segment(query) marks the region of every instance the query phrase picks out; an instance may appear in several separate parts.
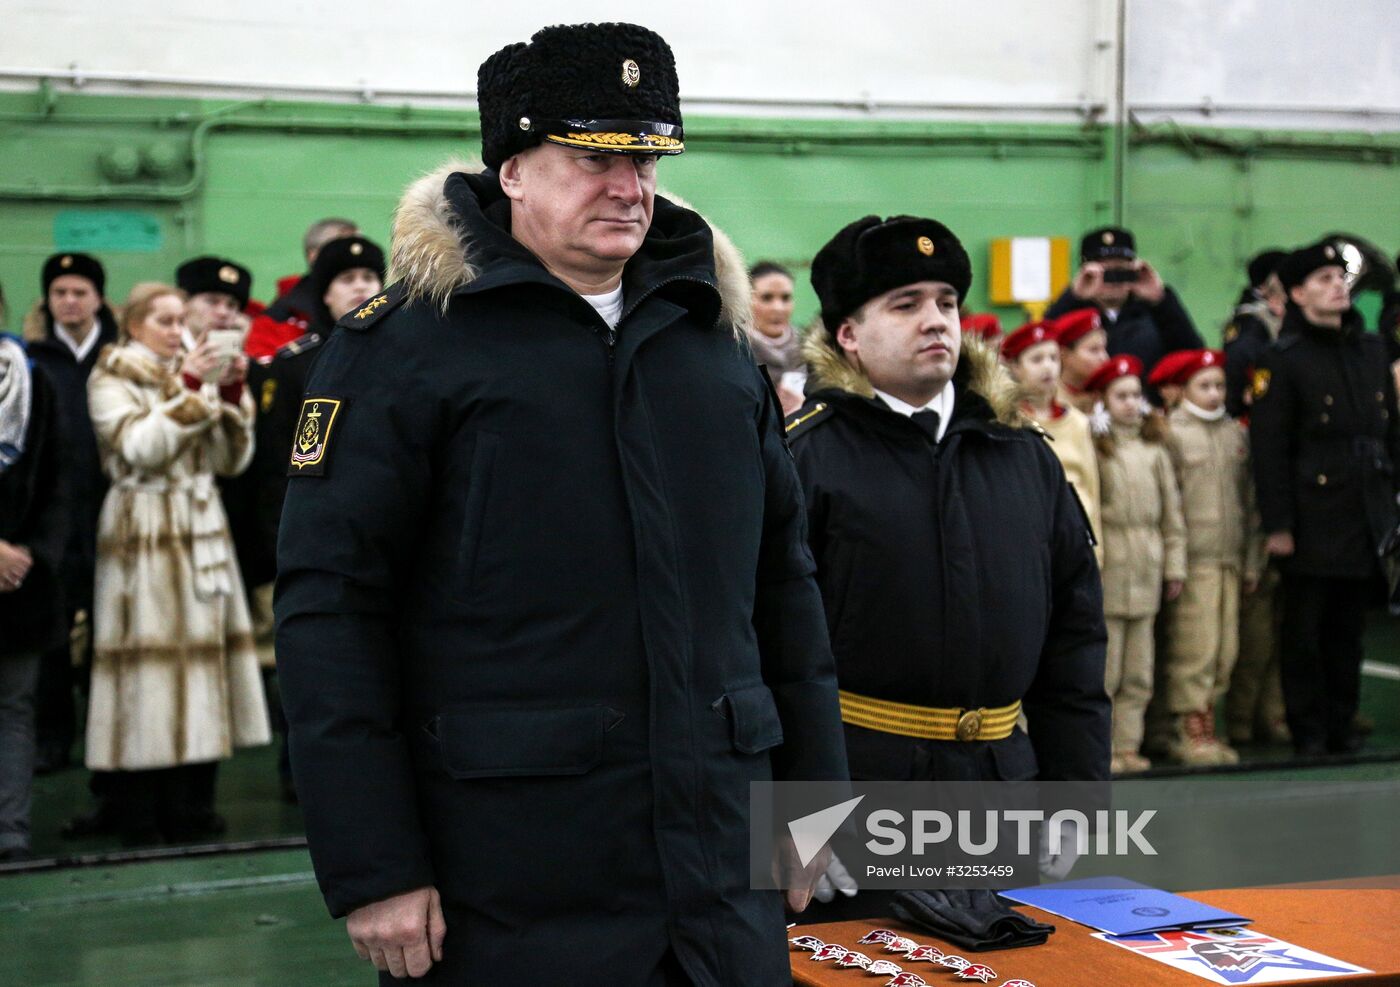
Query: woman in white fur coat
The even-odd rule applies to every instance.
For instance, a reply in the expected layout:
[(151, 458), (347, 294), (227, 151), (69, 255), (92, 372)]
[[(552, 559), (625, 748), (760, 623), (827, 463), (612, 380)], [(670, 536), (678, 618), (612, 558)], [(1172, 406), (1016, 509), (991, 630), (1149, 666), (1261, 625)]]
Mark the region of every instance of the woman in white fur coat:
[(181, 841), (222, 832), (223, 822), (213, 810), (216, 765), (237, 747), (269, 743), (269, 723), (245, 597), (214, 476), (239, 474), (251, 459), (254, 405), (244, 386), (246, 358), (221, 356), (208, 341), (185, 353), (185, 299), (177, 289), (158, 283), (134, 287), (121, 319), (119, 341), (102, 352), (88, 385), (90, 408), (104, 467), (112, 483), (101, 510), (94, 604), (95, 642), (85, 760), (91, 769), (116, 772), (114, 794), (126, 842)]

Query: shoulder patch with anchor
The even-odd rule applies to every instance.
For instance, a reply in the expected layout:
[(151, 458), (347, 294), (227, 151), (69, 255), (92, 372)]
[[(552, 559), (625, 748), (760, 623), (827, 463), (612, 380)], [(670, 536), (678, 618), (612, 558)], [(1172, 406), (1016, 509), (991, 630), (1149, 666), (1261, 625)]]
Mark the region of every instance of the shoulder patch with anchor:
[(303, 401), (295, 430), (288, 469), (288, 476), (321, 476), (325, 474), (327, 459), (338, 415), (344, 403), (342, 399), (326, 397), (307, 397)]
[(787, 418), (785, 425), (785, 438), (790, 442), (830, 418), (832, 414), (832, 409), (830, 405), (824, 402), (818, 402), (809, 408), (805, 407), (800, 409)]
[(374, 296), (358, 308), (346, 313), (336, 324), (352, 330), (363, 331), (371, 328), (405, 301), (408, 294), (404, 281), (399, 281)]

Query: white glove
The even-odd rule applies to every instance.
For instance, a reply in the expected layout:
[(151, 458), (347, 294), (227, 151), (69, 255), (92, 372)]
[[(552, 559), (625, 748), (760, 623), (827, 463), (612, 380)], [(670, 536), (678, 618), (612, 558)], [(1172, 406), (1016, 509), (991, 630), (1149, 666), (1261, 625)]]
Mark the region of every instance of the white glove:
[(829, 864), (824, 873), (820, 876), (813, 892), (813, 898), (822, 903), (829, 903), (834, 899), (838, 890), (845, 898), (857, 895), (858, 885), (833, 851)]
[(1069, 819), (1060, 829), (1061, 838), (1059, 854), (1051, 854), (1049, 842), (1050, 826), (1042, 826), (1040, 832), (1038, 870), (1042, 877), (1056, 881), (1064, 879), (1070, 872), (1080, 856), (1078, 849), (1078, 828), (1076, 823)]

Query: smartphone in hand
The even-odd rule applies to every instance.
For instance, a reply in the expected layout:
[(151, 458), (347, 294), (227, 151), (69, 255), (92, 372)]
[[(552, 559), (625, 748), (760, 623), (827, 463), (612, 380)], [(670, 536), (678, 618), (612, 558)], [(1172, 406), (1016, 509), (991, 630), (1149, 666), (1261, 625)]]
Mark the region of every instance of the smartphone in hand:
[(218, 356), (217, 361), (204, 376), (205, 382), (216, 382), (222, 379), (228, 368), (242, 349), (243, 337), (242, 331), (237, 329), (216, 330), (211, 328), (205, 335), (204, 339), (212, 345)]

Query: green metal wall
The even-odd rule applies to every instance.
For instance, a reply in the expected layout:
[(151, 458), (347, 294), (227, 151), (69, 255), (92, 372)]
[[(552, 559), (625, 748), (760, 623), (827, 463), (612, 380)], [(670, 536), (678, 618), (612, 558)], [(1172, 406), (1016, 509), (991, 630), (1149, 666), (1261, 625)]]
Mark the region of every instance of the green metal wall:
[[(477, 146), (475, 112), (267, 101), (242, 102), (57, 94), (42, 87), (35, 92), (0, 94), (0, 279), (9, 302), (9, 329), (38, 295), (37, 272), (42, 258), (55, 249), (90, 249), (108, 264), (114, 300), (138, 280), (170, 277), (178, 261), (204, 251), (232, 256), (254, 269), (256, 295), (266, 298), (276, 277), (300, 269), (299, 235), (310, 221), (332, 213), (351, 216), (373, 237), (386, 239), (396, 197), (409, 179), (453, 155), (470, 156)], [(865, 213), (921, 212), (942, 218), (965, 240), (975, 264), (972, 307), (984, 309), (988, 240), (1007, 235), (1070, 235), (1113, 218), (1113, 139), (1108, 128), (1011, 124), (912, 124), (693, 118), (687, 121), (689, 154), (662, 162), (661, 183), (727, 230), (751, 260), (767, 256), (800, 267), (837, 227)], [(1173, 127), (1132, 131), (1124, 175), (1124, 219), (1138, 234), (1140, 249), (1181, 293), (1208, 339), (1214, 339), (1240, 285), (1242, 263), (1257, 247), (1297, 243), (1333, 229), (1350, 230), (1392, 250), (1400, 245), (1400, 135), (1192, 131)], [(797, 311), (804, 319), (816, 310), (804, 284)]]

